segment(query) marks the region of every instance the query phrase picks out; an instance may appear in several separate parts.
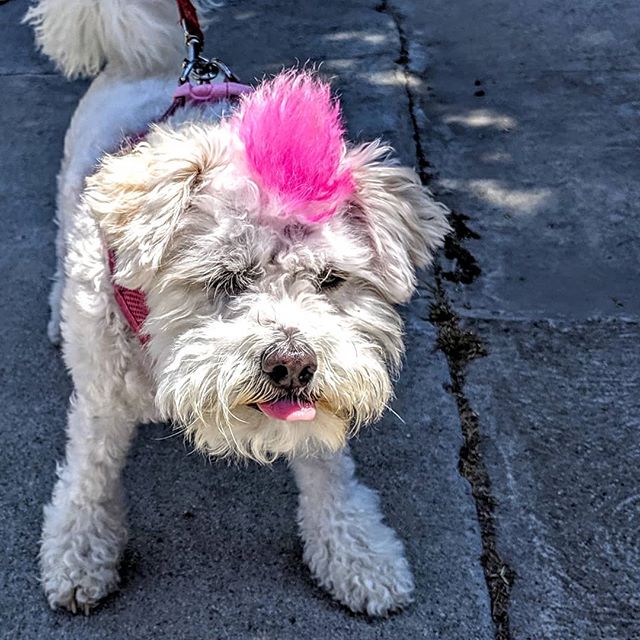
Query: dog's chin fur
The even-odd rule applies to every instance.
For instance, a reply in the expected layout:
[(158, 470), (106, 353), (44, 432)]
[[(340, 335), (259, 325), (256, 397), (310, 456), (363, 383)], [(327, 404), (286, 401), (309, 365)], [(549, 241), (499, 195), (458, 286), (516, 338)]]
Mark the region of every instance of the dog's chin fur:
[(280, 454), (292, 457), (321, 455), (342, 449), (345, 445), (349, 423), (328, 410), (318, 406), (318, 415), (314, 421), (285, 422), (269, 418), (253, 407), (243, 406), (235, 410), (232, 418), (222, 423), (216, 420), (200, 422), (197, 418), (186, 430), (200, 449), (214, 455), (239, 454), (244, 459), (248, 458), (261, 462), (271, 462)]

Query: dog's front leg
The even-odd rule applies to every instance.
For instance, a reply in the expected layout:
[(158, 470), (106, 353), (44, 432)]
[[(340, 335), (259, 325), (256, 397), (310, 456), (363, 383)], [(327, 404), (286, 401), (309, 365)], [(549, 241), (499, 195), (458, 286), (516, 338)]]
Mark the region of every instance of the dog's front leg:
[(377, 494), (359, 482), (354, 475), (354, 465), (348, 450), (330, 455), (294, 459), (291, 463), (300, 492), (298, 520), (304, 545), (304, 559), (319, 582), (338, 600), (354, 611), (376, 616), (384, 615), (409, 603), (414, 586), (411, 572), (405, 557), (403, 545), (394, 531), (383, 523)]
[(87, 611), (117, 586), (119, 558), (127, 538), (125, 514), (120, 475), (135, 428), (135, 422), (122, 415), (99, 415), (104, 409), (96, 410), (80, 396), (73, 402), (69, 413), (66, 463), (58, 469), (58, 478), (50, 505), (45, 506), (40, 561), (43, 586), (51, 608), (64, 607), (74, 612)]

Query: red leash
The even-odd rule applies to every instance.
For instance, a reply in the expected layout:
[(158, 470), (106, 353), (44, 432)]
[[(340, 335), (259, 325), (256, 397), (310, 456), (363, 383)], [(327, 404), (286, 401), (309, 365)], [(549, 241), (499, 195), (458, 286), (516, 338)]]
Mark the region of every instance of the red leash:
[(181, 21), (185, 30), (185, 33), (196, 37), (200, 42), (202, 48), (204, 45), (204, 36), (199, 23), (197, 12), (193, 4), (188, 0), (176, 0)]

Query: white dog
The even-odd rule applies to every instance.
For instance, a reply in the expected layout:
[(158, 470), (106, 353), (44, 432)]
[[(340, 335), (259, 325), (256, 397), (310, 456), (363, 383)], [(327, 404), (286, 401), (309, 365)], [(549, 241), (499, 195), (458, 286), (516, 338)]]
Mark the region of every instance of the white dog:
[[(325, 84), (310, 72), (285, 72), (233, 103), (188, 104), (165, 122), (152, 126), (143, 141), (122, 146), (122, 138), (142, 131), (165, 110), (173, 90), (182, 37), (173, 0), (41, 0), (27, 13), (41, 47), (67, 75), (98, 75), (77, 108), (66, 137), (58, 200), (58, 266), (51, 298), (50, 339), (61, 340), (75, 389), (69, 410), (67, 456), (45, 514), (40, 558), (43, 584), (50, 606), (87, 611), (118, 585), (118, 565), (127, 535), (120, 475), (137, 423), (169, 419), (201, 450), (213, 456), (235, 456), (267, 463), (280, 456), (288, 458), (300, 491), (298, 518), (306, 562), (321, 585), (352, 610), (381, 616), (410, 602), (414, 582), (399, 538), (383, 522), (375, 493), (356, 481), (346, 440), (362, 425), (380, 418), (392, 394), (392, 380), (403, 358), (402, 323), (393, 306), (410, 300), (416, 284), (415, 268), (427, 265), (448, 230), (445, 208), (432, 200), (412, 170), (398, 166), (381, 142), (352, 146), (345, 142), (338, 107)], [(117, 299), (135, 289), (145, 305), (142, 327), (137, 335)]]

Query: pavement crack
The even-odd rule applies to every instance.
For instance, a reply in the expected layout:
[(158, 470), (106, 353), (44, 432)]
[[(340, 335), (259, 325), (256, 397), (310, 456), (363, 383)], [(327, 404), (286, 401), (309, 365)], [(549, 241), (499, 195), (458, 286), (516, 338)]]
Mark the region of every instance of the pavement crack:
[[(458, 467), (460, 473), (469, 483), (474, 501), (479, 525), (482, 549), (481, 562), (489, 596), (496, 640), (511, 640), (509, 617), (510, 594), (516, 574), (501, 556), (497, 547), (495, 512), (495, 500), (492, 494), (490, 477), (482, 456), (480, 420), (465, 392), (466, 370), (469, 363), (488, 354), (484, 342), (476, 332), (464, 327), (461, 320), (452, 307), (444, 283), (450, 281), (463, 285), (473, 282), (481, 273), (480, 265), (464, 243), (469, 239), (479, 239), (479, 235), (468, 226), (469, 216), (453, 211), (449, 218), (452, 230), (445, 243), (444, 252), (446, 258), (453, 262), (453, 268), (447, 271), (438, 263), (434, 269), (435, 285), (433, 291), (434, 298), (430, 307), (429, 320), (437, 329), (437, 344), (447, 361), (450, 379), (447, 389), (456, 402), (463, 438)], [(387, 0), (376, 5), (376, 10), (387, 15), (393, 20), (399, 37), (400, 52), (396, 62), (402, 69), (414, 142), (418, 173), (425, 187), (432, 178), (422, 141), (418, 122), (416, 98), (413, 94), (408, 37), (403, 25), (403, 15)]]
[(452, 210), (448, 218), (454, 232), (445, 237), (444, 250), (445, 257), (452, 262), (453, 268), (449, 270), (442, 270), (441, 274), (442, 278), (448, 281), (464, 284), (471, 284), (481, 273), (481, 269), (475, 257), (464, 245), (465, 239), (480, 239), (480, 235), (468, 227), (467, 222), (470, 218), (464, 214)]
[(481, 561), (491, 603), (491, 615), (495, 628), (495, 640), (511, 640), (509, 617), (509, 604), (511, 590), (516, 574), (502, 558), (497, 547), (495, 519), (495, 501), (492, 494), (490, 478), (482, 457), (481, 444), (482, 438), (479, 416), (474, 410), (465, 392), (466, 374), (467, 365), (475, 359), (487, 355), (486, 347), (481, 337), (473, 331), (462, 326), (461, 319), (452, 308), (443, 284), (442, 269), (438, 264), (435, 269), (434, 299), (430, 308), (429, 320), (437, 328), (437, 345), (446, 358), (449, 370), (450, 380), (447, 390), (455, 399), (463, 436), (463, 444), (460, 451), (458, 469), (460, 473), (469, 483), (474, 500), (479, 524), (482, 549)]
[(402, 21), (402, 15), (386, 0), (384, 0), (374, 7), (376, 11), (388, 15), (393, 21), (397, 31), (400, 47), (400, 52), (395, 61), (401, 68), (404, 76), (404, 85), (409, 107), (409, 114), (416, 156), (418, 174), (425, 185), (431, 178), (429, 171), (429, 163), (426, 157), (419, 133), (419, 128), (417, 116), (417, 108), (415, 102), (415, 98), (411, 90), (411, 82), (412, 74), (409, 66), (410, 60), (408, 43), (408, 39)]

